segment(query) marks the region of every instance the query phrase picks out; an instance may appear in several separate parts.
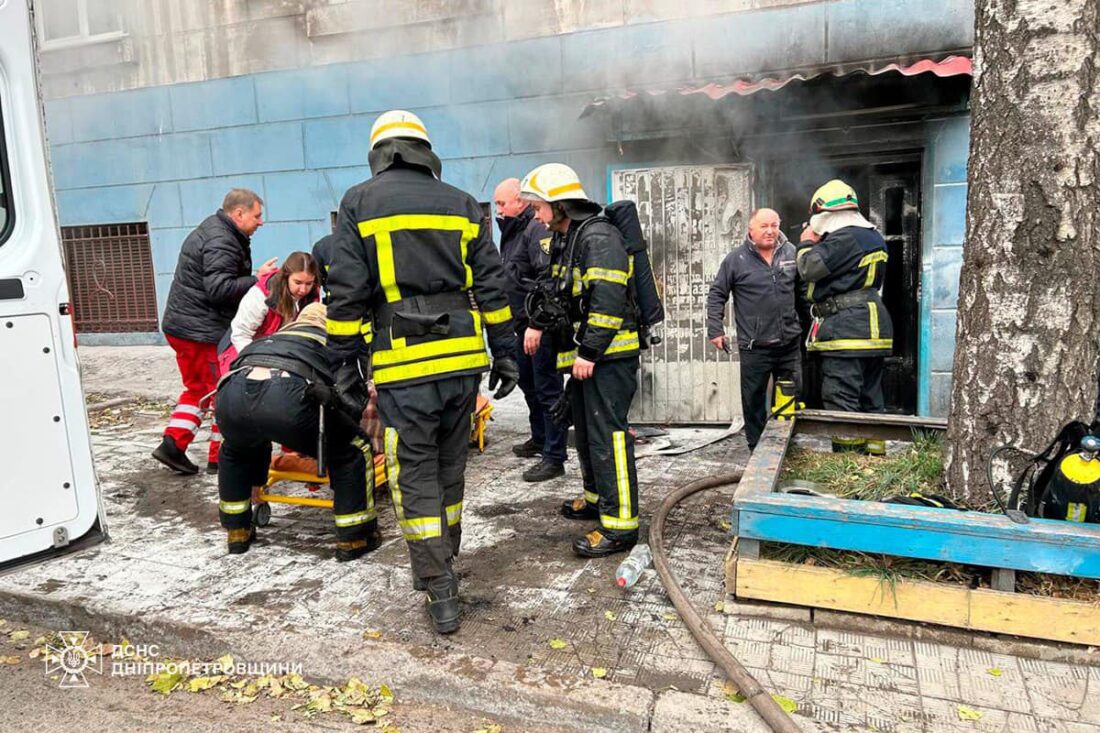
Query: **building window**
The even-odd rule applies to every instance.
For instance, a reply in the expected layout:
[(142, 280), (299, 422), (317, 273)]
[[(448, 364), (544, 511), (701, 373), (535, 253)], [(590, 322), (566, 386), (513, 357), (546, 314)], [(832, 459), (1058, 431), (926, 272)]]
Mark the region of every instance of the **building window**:
[(154, 274), (147, 223), (119, 224), (61, 227), (72, 300), (76, 333), (145, 333), (158, 331), (158, 324)]
[(44, 0), (37, 5), (38, 28), (43, 47), (50, 48), (91, 43), (116, 39), (124, 35), (121, 12), (115, 0)]

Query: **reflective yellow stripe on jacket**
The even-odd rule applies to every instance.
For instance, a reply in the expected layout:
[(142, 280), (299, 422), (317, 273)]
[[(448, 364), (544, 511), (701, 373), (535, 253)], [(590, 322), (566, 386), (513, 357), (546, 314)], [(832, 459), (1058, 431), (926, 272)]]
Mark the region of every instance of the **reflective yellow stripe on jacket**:
[(393, 339), (390, 348), (372, 352), (372, 370), (374, 383), (378, 385), (444, 374), (486, 368), (490, 362), (485, 346), (480, 312), (471, 311), (475, 331), (474, 335), (436, 339), (406, 346), (406, 339)]
[(468, 290), (473, 284), (473, 272), (467, 261), (469, 242), (480, 234), (480, 224), (458, 215), (402, 214), (359, 222), (358, 227), (360, 235), (364, 238), (374, 237), (379, 269), (379, 278), (387, 302), (396, 302), (402, 297), (396, 278), (393, 253), (392, 234), (398, 231), (424, 230), (447, 231), (456, 231), (461, 233), (460, 246), (461, 258), (465, 272), (465, 282), (462, 290)]

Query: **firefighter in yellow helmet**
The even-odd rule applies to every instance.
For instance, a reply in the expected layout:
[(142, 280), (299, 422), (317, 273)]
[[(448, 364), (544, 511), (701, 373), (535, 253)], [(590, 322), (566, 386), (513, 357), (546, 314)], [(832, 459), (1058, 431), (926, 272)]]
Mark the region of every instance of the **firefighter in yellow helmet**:
[[(884, 412), (882, 377), (885, 358), (892, 350), (892, 323), (881, 297), (888, 256), (886, 243), (873, 224), (861, 215), (855, 190), (842, 181), (834, 179), (821, 186), (813, 195), (810, 206), (811, 220), (802, 234), (797, 253), (798, 273), (806, 284), (813, 320), (807, 340), (807, 351), (820, 353), (822, 358), (822, 400), (826, 409), (855, 412)], [(878, 455), (885, 452), (884, 441), (834, 436), (833, 451), (862, 451)]]
[[(458, 583), (451, 561), (459, 552), (465, 468), (470, 427), (482, 373), (490, 371), (489, 387), (498, 399), (508, 394), (518, 381), (512, 318), (506, 294), (505, 275), (477, 200), (440, 180), (442, 163), (432, 150), (427, 130), (418, 116), (404, 110), (382, 113), (371, 130), (369, 161), (373, 177), (348, 189), (341, 202), (326, 285), (329, 295), (327, 330), (330, 354), (336, 373), (338, 399), (355, 415), (367, 404), (366, 380), (371, 377), (378, 394), (378, 409), (383, 426), (387, 473), (397, 522), (407, 541), (415, 588), (427, 591), (429, 616), (437, 633), (451, 633), (459, 627)], [(369, 364), (359, 359), (363, 339), (369, 342)], [(486, 334), (493, 357), (491, 366), (485, 343)]]
[(583, 497), (563, 503), (561, 511), (569, 519), (598, 521), (600, 526), (574, 542), (573, 551), (583, 557), (599, 557), (628, 550), (636, 543), (639, 531), (637, 478), (627, 414), (636, 390), (639, 355), (638, 317), (632, 294), (632, 264), (619, 231), (602, 213), (602, 206), (589, 200), (575, 172), (566, 165), (551, 163), (532, 170), (521, 182), (521, 195), (532, 202), (536, 217), (552, 231), (550, 287), (539, 291), (549, 301), (542, 309), (529, 299), (528, 316), (533, 326), (525, 332), (525, 352), (534, 354), (542, 338), (554, 338), (558, 370), (572, 375), (568, 392), (584, 486)]

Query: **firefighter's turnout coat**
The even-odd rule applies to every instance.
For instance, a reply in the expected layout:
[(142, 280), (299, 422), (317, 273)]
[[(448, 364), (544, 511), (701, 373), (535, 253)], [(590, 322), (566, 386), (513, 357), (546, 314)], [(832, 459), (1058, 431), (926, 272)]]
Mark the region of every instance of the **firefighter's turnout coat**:
[(484, 335), (486, 330), (494, 357), (512, 356), (514, 344), (504, 271), (478, 202), (466, 193), (437, 179), (427, 168), (402, 165), (397, 157), (394, 163), (347, 191), (340, 206), (333, 257), (326, 283), (329, 294), (328, 329), (330, 348), (339, 359), (349, 361), (357, 356), (360, 337), (370, 345), (373, 380), (378, 389), (432, 381), (451, 376), (478, 374), (490, 368)]
[(806, 296), (814, 319), (807, 343), (807, 349), (832, 356), (855, 357), (887, 356), (891, 351), (893, 331), (890, 317), (883, 304), (880, 293), (885, 276), (888, 255), (884, 239), (876, 230), (855, 226), (848, 226), (829, 232), (817, 243), (801, 242), (797, 254), (798, 273), (806, 285)]

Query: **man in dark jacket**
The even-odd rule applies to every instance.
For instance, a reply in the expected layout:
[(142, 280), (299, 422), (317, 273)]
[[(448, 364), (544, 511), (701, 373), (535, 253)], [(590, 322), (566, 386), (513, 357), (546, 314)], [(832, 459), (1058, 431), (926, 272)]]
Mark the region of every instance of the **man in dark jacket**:
[[(550, 231), (534, 217), (529, 203), (520, 197), (520, 180), (509, 177), (495, 188), (494, 199), (498, 215), (497, 220), (501, 233), (501, 259), (509, 280), (508, 296), (517, 334), (522, 336), (528, 325), (524, 301), (538, 279), (547, 275), (550, 262)], [(532, 356), (524, 353), (522, 341), (518, 342), (517, 359), (520, 371), (519, 384), (528, 406), (531, 437), (523, 443), (513, 446), (513, 454), (527, 458), (541, 455), (542, 461), (523, 472), (524, 481), (540, 482), (564, 475), (567, 433), (550, 418), (550, 411), (563, 393), (563, 377), (557, 372), (552, 344), (547, 339)]]
[(796, 394), (801, 381), (800, 326), (795, 304), (796, 248), (782, 236), (779, 215), (773, 209), (761, 208), (751, 216), (746, 240), (724, 259), (707, 298), (707, 337), (716, 348), (729, 351), (729, 345), (723, 326), (725, 306), (732, 292), (740, 366), (741, 398), (749, 451), (754, 449), (764, 428), (768, 412), (768, 378), (793, 382)]
[[(811, 221), (802, 234), (797, 250), (798, 275), (807, 283), (806, 297), (811, 304), (812, 323), (806, 349), (822, 354), (822, 399), (825, 409), (852, 412), (884, 413), (882, 378), (885, 358), (892, 350), (892, 323), (881, 297), (888, 256), (886, 242), (872, 224), (860, 214), (856, 192), (841, 180), (831, 180), (816, 191), (810, 205)], [(836, 434), (832, 450), (885, 454), (885, 442)]]
[[(220, 386), (216, 409), (225, 437), (219, 474), (219, 520), (228, 533), (228, 550), (231, 555), (246, 552), (253, 541), (251, 494), (254, 487), (265, 485), (273, 440), (301, 454), (318, 458), (321, 427), (320, 405), (333, 405), (331, 389), (333, 379), (326, 354), (325, 307), (317, 302), (306, 306), (297, 319), (279, 331), (251, 343), (240, 353)], [(378, 547), (377, 521), (373, 499), (373, 470), (365, 460), (366, 445), (358, 430), (358, 414), (354, 418), (343, 415), (338, 409), (325, 409), (323, 449), (334, 497), (333, 509), (336, 537), (336, 560), (348, 562)]]
[[(451, 633), (459, 627), (458, 581), (451, 561), (459, 553), (465, 469), (471, 423), (482, 373), (489, 371), (489, 387), (502, 399), (519, 381), (512, 318), (506, 294), (506, 278), (479, 203), (472, 196), (441, 181), (442, 165), (419, 118), (408, 111), (394, 110), (380, 115), (372, 128), (369, 161), (373, 177), (348, 189), (341, 202), (327, 287), (329, 291), (327, 334), (340, 399), (360, 412), (367, 403), (365, 376), (373, 377), (384, 434), (387, 474), (396, 517), (407, 542), (415, 587), (427, 591), (427, 610), (437, 633)], [(370, 340), (370, 364), (362, 364), (359, 357), (364, 339)], [(485, 346), (486, 335), (492, 352), (492, 365)]]
[[(206, 219), (184, 240), (162, 319), (162, 329), (175, 354), (184, 388), (172, 413), (161, 443), (153, 452), (153, 457), (178, 474), (195, 474), (199, 469), (185, 455), (202, 421), (202, 399), (216, 388), (217, 380), (217, 345), (228, 329), (241, 299), (257, 280), (252, 274), (250, 238), (262, 224), (262, 199), (248, 189), (233, 189), (226, 195), (221, 209)], [(210, 445), (208, 471), (217, 471), (218, 437), (214, 426)], [(262, 276), (277, 269), (274, 257), (262, 266), (257, 275)]]
[(599, 520), (599, 527), (573, 542), (573, 552), (583, 557), (600, 557), (628, 550), (636, 544), (639, 530), (638, 491), (632, 436), (629, 430), (628, 412), (637, 388), (640, 344), (637, 313), (633, 295), (632, 264), (620, 232), (602, 212), (602, 207), (588, 198), (573, 168), (552, 162), (532, 170), (521, 183), (521, 194), (532, 202), (536, 215), (554, 234), (551, 246), (551, 287), (566, 303), (567, 315), (555, 324), (542, 324), (540, 314), (530, 314), (532, 325), (525, 334), (525, 350), (531, 355), (538, 349), (545, 329), (552, 328), (557, 368), (571, 375), (569, 388), (577, 454), (582, 470), (584, 497), (564, 502), (560, 513), (572, 520)]

